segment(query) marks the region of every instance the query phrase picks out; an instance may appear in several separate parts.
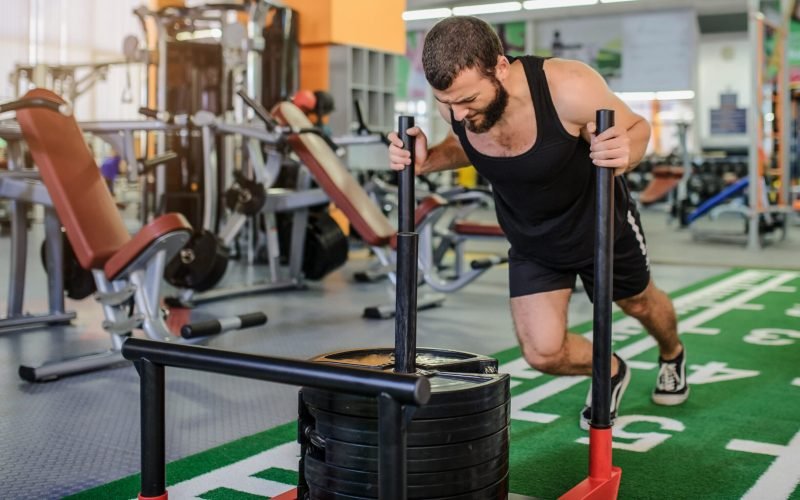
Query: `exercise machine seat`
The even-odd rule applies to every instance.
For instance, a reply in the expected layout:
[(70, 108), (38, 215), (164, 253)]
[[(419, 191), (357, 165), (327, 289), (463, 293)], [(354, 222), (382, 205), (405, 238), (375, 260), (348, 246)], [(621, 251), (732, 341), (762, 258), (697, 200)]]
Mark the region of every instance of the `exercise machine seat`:
[(456, 222), (453, 226), (453, 231), (458, 234), (462, 235), (479, 236), (506, 237), (501, 227), (497, 224), (474, 221), (461, 220)]
[(142, 228), (105, 263), (104, 272), (108, 279), (112, 280), (119, 276), (136, 258), (147, 250), (153, 242), (166, 235), (180, 231), (186, 232), (188, 238), (192, 231), (192, 226), (182, 214), (176, 213), (167, 213), (157, 218)]
[[(55, 209), (80, 264), (85, 269), (103, 269), (110, 279), (122, 270), (157, 238), (174, 231), (190, 231), (191, 227), (182, 215), (167, 214), (148, 224), (133, 239), (129, 234), (112, 196), (90, 152), (75, 118), (45, 108), (26, 108), (17, 111), (16, 115), (24, 138), (51, 198)], [(45, 99), (61, 104), (66, 102), (57, 95), (47, 89), (33, 89), (23, 97)]]
[[(287, 139), (289, 144), (307, 167), (316, 180), (336, 205), (347, 217), (354, 228), (370, 246), (386, 246), (395, 232), (395, 228), (348, 170), (341, 160), (322, 138), (317, 135), (309, 133), (291, 134)], [(313, 125), (304, 113), (295, 105), (289, 102), (277, 103), (272, 111), (277, 120), (282, 124), (301, 129), (313, 128)]]
[[(74, 117), (61, 114), (44, 108), (25, 108), (17, 111), (17, 119), (28, 147), (51, 197), (55, 208), (81, 266), (86, 269), (101, 268), (110, 257), (130, 239), (129, 235), (109, 190), (100, 173)], [(60, 103), (65, 101), (51, 91), (43, 89), (34, 89), (25, 94), (24, 98), (40, 98)]]

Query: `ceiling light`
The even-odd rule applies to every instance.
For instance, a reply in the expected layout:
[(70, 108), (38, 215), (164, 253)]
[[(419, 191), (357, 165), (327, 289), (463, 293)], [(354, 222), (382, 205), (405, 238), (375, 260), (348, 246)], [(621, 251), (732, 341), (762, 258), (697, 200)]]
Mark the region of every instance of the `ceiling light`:
[(551, 8), (582, 6), (593, 5), (598, 3), (598, 0), (530, 0), (523, 2), (523, 7), (528, 10), (533, 10)]
[(448, 8), (437, 8), (433, 9), (425, 9), (408, 11), (402, 12), (402, 20), (407, 21), (443, 18), (451, 16), (453, 12)]
[(686, 100), (693, 99), (695, 95), (694, 91), (688, 90), (682, 90), (678, 91), (641, 92), (617, 92), (616, 95), (621, 99), (628, 102), (637, 101), (650, 101), (657, 100), (661, 101), (674, 100)]
[(686, 100), (693, 99), (695, 95), (694, 91), (688, 90), (682, 90), (678, 91), (664, 91), (656, 92), (656, 100)]
[(463, 16), (497, 13), (506, 12), (512, 12), (522, 10), (522, 2), (514, 1), (512, 2), (504, 2), (488, 4), (483, 4), (455, 7), (452, 10), (454, 15)]

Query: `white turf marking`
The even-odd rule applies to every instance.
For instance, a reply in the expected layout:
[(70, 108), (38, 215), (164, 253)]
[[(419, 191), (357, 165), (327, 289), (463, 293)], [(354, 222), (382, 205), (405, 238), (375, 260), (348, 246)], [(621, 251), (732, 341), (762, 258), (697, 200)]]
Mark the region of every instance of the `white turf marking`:
[[(772, 278), (766, 281), (744, 289), (744, 292), (729, 298), (679, 322), (678, 329), (680, 334), (697, 330), (704, 324), (741, 305), (749, 302), (760, 295), (782, 287), (783, 283), (798, 277), (798, 273), (786, 272), (777, 275), (764, 271), (748, 270), (725, 279), (702, 289), (684, 295), (674, 300), (676, 309), (684, 308), (703, 299), (717, 294), (733, 285), (739, 289), (741, 283)], [(540, 423), (549, 423), (557, 419), (559, 415), (539, 413), (524, 409), (545, 399), (568, 389), (588, 379), (588, 377), (581, 376), (577, 377), (559, 377), (511, 398), (511, 419)], [(656, 341), (649, 336), (616, 351), (623, 359), (631, 359), (656, 346)], [(515, 360), (500, 367), (501, 372), (505, 371), (505, 366), (520, 362)], [(630, 321), (631, 318), (624, 317), (620, 321)], [(591, 338), (592, 333), (588, 332), (585, 336)], [(520, 366), (515, 365), (518, 371)]]
[(727, 450), (738, 451), (756, 454), (761, 454), (775, 456), (780, 456), (782, 452), (786, 449), (786, 446), (747, 440), (733, 439), (728, 444), (726, 447)]
[(194, 499), (205, 493), (215, 489), (224, 487), (262, 497), (271, 497), (287, 491), (289, 487), (285, 484), (253, 477), (252, 475), (272, 467), (276, 467), (289, 470), (298, 471), (298, 458), (300, 454), (299, 444), (295, 442), (290, 442), (265, 451), (243, 460), (209, 472), (170, 487), (169, 494), (171, 498), (179, 499)]
[(772, 463), (765, 473), (761, 475), (753, 487), (743, 496), (743, 500), (783, 499), (789, 498), (800, 482), (800, 444), (800, 432), (798, 432), (785, 447), (781, 447), (776, 459)]
[(628, 368), (634, 368), (644, 370), (650, 370), (654, 369), (658, 367), (658, 363), (653, 362), (641, 361), (629, 360), (631, 361), (626, 361)]
[(717, 328), (713, 328), (695, 327), (696, 328), (687, 329), (681, 332), (687, 334), (710, 335), (717, 335), (721, 331)]
[(762, 304), (743, 304), (735, 308), (736, 310), (755, 311), (760, 311), (764, 310), (765, 306)]
[(788, 286), (783, 286), (775, 289), (774, 291), (779, 292), (791, 293), (795, 293), (796, 291), (796, 287)]
[[(298, 466), (299, 446), (296, 442), (289, 442), (243, 460), (201, 475), (170, 487), (170, 496), (174, 498), (195, 499), (211, 490), (224, 487), (261, 496), (274, 496), (287, 490), (287, 485), (257, 478), (251, 475), (272, 467), (296, 471)], [(692, 310), (700, 301), (706, 301), (715, 296), (728, 296), (735, 290), (745, 292), (719, 303), (711, 301), (709, 308), (678, 323), (679, 334), (713, 330), (699, 326), (742, 305), (764, 293), (772, 291), (795, 291), (794, 287), (780, 286), (785, 282), (797, 277), (798, 273), (782, 273), (776, 276), (771, 273), (753, 270), (740, 273), (710, 286), (677, 298), (674, 302), (677, 310)], [(800, 442), (799, 432), (787, 446), (732, 440), (727, 448), (736, 450), (770, 454), (778, 457), (745, 497), (749, 499), (786, 498), (793, 492), (800, 479)], [(511, 398), (512, 419), (548, 424), (560, 416), (523, 410), (546, 398), (566, 390), (588, 379), (582, 377), (560, 377)], [(539, 377), (541, 373), (528, 367), (523, 357), (503, 365), (500, 370), (519, 378), (532, 379)], [(617, 351), (622, 357), (630, 359), (656, 346), (652, 337), (646, 337)], [(626, 317), (617, 322), (620, 331), (632, 333), (631, 318)], [(628, 365), (641, 369), (652, 369), (656, 363), (633, 361)], [(749, 284), (771, 277), (768, 281), (751, 287)], [(800, 377), (791, 383), (800, 387)], [(591, 332), (585, 335), (591, 338)]]

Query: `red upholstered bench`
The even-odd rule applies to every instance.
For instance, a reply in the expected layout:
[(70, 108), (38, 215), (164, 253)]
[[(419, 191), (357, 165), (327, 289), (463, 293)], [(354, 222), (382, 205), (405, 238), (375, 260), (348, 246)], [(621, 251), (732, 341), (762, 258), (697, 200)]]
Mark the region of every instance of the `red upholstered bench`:
[[(17, 111), (17, 119), (31, 154), (52, 199), (54, 206), (81, 266), (88, 270), (105, 269), (107, 279), (114, 279), (125, 271), (126, 267), (147, 251), (153, 242), (174, 233), (176, 238), (174, 255), (188, 240), (192, 228), (181, 214), (167, 214), (153, 221), (132, 238), (129, 234), (114, 201), (84, 140), (83, 135), (74, 118), (42, 108), (29, 108)], [(25, 98), (41, 98), (60, 103), (65, 102), (50, 90), (34, 89), (25, 94)]]
[[(110, 351), (32, 367), (22, 366), (19, 374), (28, 381), (48, 380), (65, 375), (97, 369), (122, 361), (120, 350), (123, 342), (134, 330), (140, 328), (151, 338), (161, 340), (173, 336), (166, 325), (161, 309), (161, 281), (165, 265), (189, 240), (192, 228), (182, 215), (175, 213), (166, 214), (155, 219), (132, 236), (128, 232), (116, 205), (85, 142), (83, 135), (74, 117), (42, 106), (19, 108), (16, 114), (22, 133), (80, 265), (92, 273), (98, 290), (96, 298), (102, 304), (105, 317), (104, 327), (113, 339)], [(65, 104), (61, 98), (49, 90), (33, 89), (23, 99), (41, 99), (59, 104)]]

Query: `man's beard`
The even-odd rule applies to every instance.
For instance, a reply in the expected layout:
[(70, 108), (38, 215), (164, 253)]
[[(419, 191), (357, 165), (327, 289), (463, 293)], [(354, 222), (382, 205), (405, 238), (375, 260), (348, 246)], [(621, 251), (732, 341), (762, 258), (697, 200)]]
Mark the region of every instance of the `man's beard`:
[(508, 93), (500, 82), (496, 77), (492, 75), (492, 81), (496, 90), (495, 98), (481, 111), (475, 116), (481, 121), (475, 121), (464, 118), (464, 126), (470, 131), (478, 134), (487, 132), (490, 129), (500, 120), (508, 103)]

